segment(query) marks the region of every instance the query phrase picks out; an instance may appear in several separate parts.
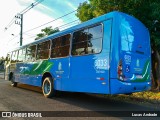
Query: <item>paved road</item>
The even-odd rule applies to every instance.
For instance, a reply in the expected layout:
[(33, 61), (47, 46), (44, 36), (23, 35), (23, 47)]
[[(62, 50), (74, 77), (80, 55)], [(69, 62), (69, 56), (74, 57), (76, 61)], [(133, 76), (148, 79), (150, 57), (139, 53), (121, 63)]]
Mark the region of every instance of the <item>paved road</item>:
[[(94, 95), (90, 95), (82, 93), (71, 93), (61, 92), (59, 97), (49, 99), (44, 97), (42, 94), (41, 88), (29, 86), (30, 85), (19, 84), (18, 87), (12, 87), (10, 86), (10, 82), (0, 79), (0, 111), (83, 111), (81, 112), (84, 116), (85, 111), (87, 113), (86, 111), (147, 111), (160, 111), (160, 108), (155, 106), (148, 106), (145, 104), (138, 104), (126, 102), (111, 100), (100, 96)], [(123, 118), (117, 117), (108, 117), (111, 119), (121, 119)], [(98, 112), (92, 112), (89, 114), (93, 114), (93, 116)], [(113, 116), (109, 113), (105, 113), (103, 114), (108, 114), (111, 116)], [(89, 119), (92, 117), (84, 117)], [(64, 119), (71, 119), (68, 117)], [(98, 116), (94, 118), (98, 119)], [(24, 118), (22, 119), (26, 119), (28, 118)], [(63, 113), (58, 113), (61, 114)]]

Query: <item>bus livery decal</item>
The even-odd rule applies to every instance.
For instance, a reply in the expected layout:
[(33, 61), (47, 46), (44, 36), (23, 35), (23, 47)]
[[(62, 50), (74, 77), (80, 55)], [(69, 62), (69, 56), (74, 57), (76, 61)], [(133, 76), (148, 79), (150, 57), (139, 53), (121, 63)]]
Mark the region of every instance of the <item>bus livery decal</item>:
[(49, 62), (48, 60), (43, 60), (45, 61), (42, 61), (38, 63), (33, 64), (33, 67), (29, 70), (23, 71), (22, 74), (35, 75), (41, 75), (46, 72), (50, 71), (51, 67), (53, 66), (53, 62)]
[(150, 62), (151, 61), (147, 60), (144, 66), (143, 70), (142, 75), (139, 75), (138, 77), (138, 75), (133, 78), (136, 78), (131, 81), (133, 82), (143, 82), (147, 81), (150, 76), (148, 72), (149, 67), (150, 63)]

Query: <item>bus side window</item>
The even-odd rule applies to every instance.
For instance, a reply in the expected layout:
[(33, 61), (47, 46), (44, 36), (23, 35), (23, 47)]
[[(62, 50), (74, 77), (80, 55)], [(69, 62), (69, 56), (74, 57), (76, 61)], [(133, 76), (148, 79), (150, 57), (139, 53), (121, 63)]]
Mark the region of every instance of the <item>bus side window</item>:
[(69, 34), (62, 36), (52, 40), (51, 56), (51, 58), (61, 57), (65, 57), (69, 55), (70, 41), (70, 34)]
[(30, 46), (27, 48), (26, 55), (26, 61), (35, 61), (36, 57), (36, 45), (32, 46)]
[(26, 48), (22, 49), (19, 50), (18, 58), (18, 62), (24, 62), (25, 60)]
[(91, 54), (100, 53), (102, 49), (102, 25), (100, 24), (101, 25), (97, 25), (93, 27), (91, 27), (87, 29), (78, 31), (73, 33), (72, 51), (72, 55), (80, 55)]
[(37, 59), (48, 59), (49, 57), (50, 45), (50, 41), (48, 41), (38, 44), (37, 53)]
[(93, 53), (91, 54), (100, 53), (102, 49), (102, 38), (103, 34), (102, 25), (101, 24), (90, 28), (89, 27), (88, 34), (88, 44), (89, 42), (88, 47), (88, 53)]
[(18, 51), (16, 51), (12, 52), (11, 64), (12, 63), (16, 63), (17, 61), (17, 59)]
[(72, 49), (72, 55), (80, 55), (87, 54), (87, 41), (88, 37), (87, 32), (88, 34), (88, 29), (83, 29), (85, 30), (81, 30), (73, 33)]

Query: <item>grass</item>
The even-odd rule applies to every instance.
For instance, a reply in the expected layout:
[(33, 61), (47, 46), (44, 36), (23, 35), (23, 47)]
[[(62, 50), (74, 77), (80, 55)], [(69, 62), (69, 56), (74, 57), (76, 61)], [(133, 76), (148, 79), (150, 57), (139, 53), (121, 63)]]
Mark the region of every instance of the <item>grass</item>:
[(143, 92), (133, 93), (133, 95), (131, 95), (131, 97), (143, 99), (147, 101), (154, 102), (159, 102), (160, 104), (160, 92), (146, 91), (148, 92)]
[(160, 92), (146, 91), (147, 92), (142, 92), (134, 93), (130, 95), (122, 95), (124, 94), (118, 95), (105, 95), (105, 97), (106, 97), (113, 100), (118, 100), (131, 102), (130, 101), (141, 103), (145, 102), (155, 104), (159, 103), (160, 105)]

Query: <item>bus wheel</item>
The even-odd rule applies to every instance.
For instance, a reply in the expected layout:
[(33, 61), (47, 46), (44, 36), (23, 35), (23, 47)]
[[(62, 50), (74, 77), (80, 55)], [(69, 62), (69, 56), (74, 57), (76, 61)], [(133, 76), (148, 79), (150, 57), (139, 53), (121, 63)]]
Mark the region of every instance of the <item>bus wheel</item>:
[(17, 82), (14, 82), (14, 77), (13, 73), (10, 73), (9, 75), (9, 79), (11, 82), (11, 86), (13, 87), (17, 87)]
[(50, 77), (46, 77), (43, 82), (42, 88), (43, 94), (45, 97), (50, 98), (53, 96), (55, 96), (55, 91), (53, 85), (53, 79)]
[(17, 87), (17, 82), (11, 82), (11, 86), (13, 87)]

